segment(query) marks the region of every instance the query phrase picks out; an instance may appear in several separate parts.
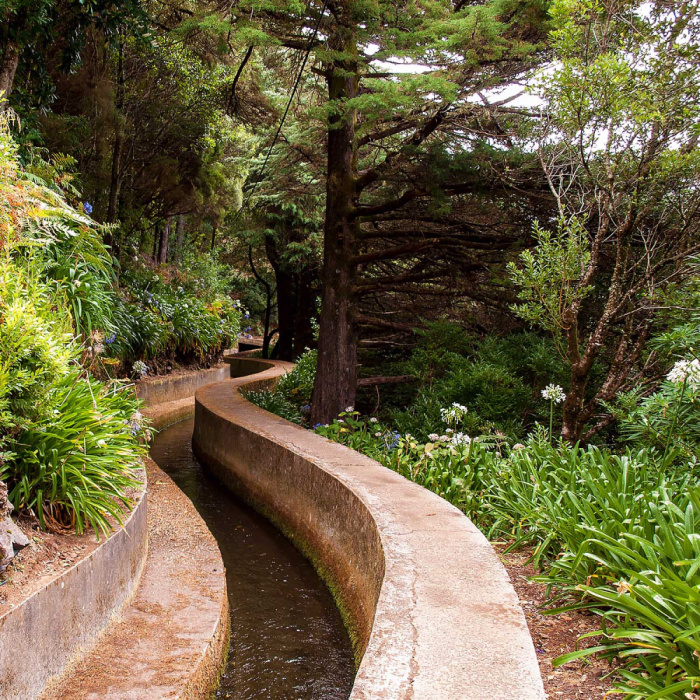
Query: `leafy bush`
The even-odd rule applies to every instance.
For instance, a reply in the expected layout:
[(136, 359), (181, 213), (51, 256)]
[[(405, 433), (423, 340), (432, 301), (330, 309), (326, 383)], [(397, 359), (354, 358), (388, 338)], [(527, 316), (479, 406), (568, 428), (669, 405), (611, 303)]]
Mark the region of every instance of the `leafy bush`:
[(638, 445), (654, 445), (664, 453), (671, 442), (685, 458), (698, 455), (700, 444), (700, 385), (694, 381), (674, 382), (666, 380), (658, 390), (649, 396), (643, 397), (636, 391), (619, 398), (617, 404), (612, 410), (619, 422), (620, 435), (622, 439)]
[(11, 500), (17, 509), (34, 509), (42, 525), (58, 530), (94, 528), (96, 532), (109, 530), (112, 518), (119, 520), (122, 505), (128, 504), (127, 489), (136, 485), (135, 472), (144, 448), (139, 444), (142, 428), (134, 423), (138, 403), (133, 393), (95, 381), (77, 362), (81, 352), (76, 336), (94, 335), (94, 324), (106, 324), (113, 302), (111, 261), (96, 227), (83, 213), (70, 206), (60, 191), (54, 191), (22, 170), (8, 129), (7, 112), (0, 112), (0, 479), (8, 483)]
[(563, 368), (552, 343), (542, 339), (533, 333), (516, 333), (502, 337), (474, 338), (452, 324), (430, 324), (424, 337), (407, 362), (399, 364), (393, 369), (399, 374), (410, 374), (420, 379), (417, 394), (407, 402), (404, 396), (397, 406), (387, 412), (391, 422), (402, 433), (408, 432), (426, 441), (429, 431), (440, 425), (440, 408), (456, 401), (470, 409), (463, 427), (470, 433), (502, 433), (514, 439), (522, 439), (526, 431), (538, 421), (548, 420), (548, 405), (542, 399), (539, 392), (552, 378), (563, 381)]
[(80, 370), (75, 370), (60, 378), (50, 389), (44, 417), (23, 427), (12, 443), (13, 458), (0, 465), (0, 478), (8, 483), (10, 500), (19, 509), (34, 509), (42, 526), (50, 525), (54, 529), (68, 526), (80, 533), (88, 526), (106, 533), (111, 527), (109, 517), (120, 521), (122, 510), (119, 503), (128, 506), (127, 490), (137, 485), (136, 472), (145, 449), (136, 440), (142, 432), (141, 422), (133, 392), (118, 386), (107, 386), (83, 376)]
[(46, 285), (5, 257), (0, 262), (0, 415), (0, 449), (2, 445), (1, 434), (14, 432), (26, 420), (33, 420), (43, 414), (52, 382), (67, 372), (74, 353), (71, 349), (70, 321), (66, 315), (55, 314), (53, 310), (56, 300)]
[(299, 358), (292, 369), (280, 378), (275, 392), (297, 408), (310, 407), (314, 384), (317, 360), (317, 351), (307, 349)]
[(298, 424), (302, 424), (308, 421), (317, 360), (317, 351), (307, 349), (301, 356), (293, 368), (288, 372), (281, 376), (274, 390), (265, 390), (257, 392), (248, 392), (244, 394), (247, 399), (256, 405), (287, 420)]
[(132, 361), (163, 356), (200, 360), (233, 344), (241, 327), (242, 313), (239, 305), (227, 297), (209, 294), (210, 302), (195, 296), (186, 283), (176, 286), (168, 282), (158, 273), (151, 271), (146, 275), (132, 273), (124, 278), (129, 285), (130, 301), (120, 300), (115, 306), (109, 339), (109, 351), (111, 355)]
[(296, 406), (274, 391), (262, 391), (256, 392), (250, 391), (243, 394), (247, 400), (261, 408), (277, 415), (291, 422), (299, 424), (303, 421)]

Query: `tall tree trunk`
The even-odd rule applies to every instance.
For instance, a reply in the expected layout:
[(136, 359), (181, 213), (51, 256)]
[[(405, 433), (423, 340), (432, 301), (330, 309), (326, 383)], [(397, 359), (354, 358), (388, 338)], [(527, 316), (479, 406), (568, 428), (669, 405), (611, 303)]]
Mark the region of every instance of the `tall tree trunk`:
[[(328, 135), (327, 187), (324, 235), (324, 257), (322, 273), (322, 303), (320, 323), (319, 352), (312, 411), (311, 423), (329, 423), (341, 411), (354, 404), (356, 391), (357, 337), (353, 316), (356, 270), (353, 260), (357, 244), (357, 224), (353, 214), (356, 203), (355, 114), (346, 110), (344, 114), (334, 114), (330, 120)], [(354, 98), (357, 92), (357, 64), (348, 60), (336, 60), (329, 68), (327, 81), (331, 103), (343, 107), (345, 101)], [(338, 26), (329, 37), (329, 49), (344, 55), (355, 54), (357, 49), (353, 19), (347, 7), (342, 7), (343, 26)]]
[[(17, 68), (19, 63), (20, 53), (20, 48), (16, 41), (8, 40), (5, 46), (0, 59), (0, 92), (4, 98), (9, 97), (12, 89)], [(4, 109), (1, 104), (0, 109)]]
[(275, 354), (277, 359), (288, 361), (293, 361), (293, 350), (296, 310), (296, 294), (295, 275), (286, 269), (280, 258), (274, 238), (267, 235), (265, 241), (266, 254), (275, 274), (277, 294), (278, 329), (278, 337)]
[(210, 251), (213, 251), (215, 247), (216, 238), (217, 234), (217, 228), (218, 228), (217, 224), (213, 224), (212, 227), (211, 243), (210, 247)]
[(585, 393), (588, 380), (588, 372), (582, 372), (573, 366), (571, 373), (571, 377), (569, 389), (563, 407), (562, 427), (561, 438), (571, 444), (577, 442), (580, 437), (583, 428), (583, 424), (580, 419), (581, 414), (585, 398)]
[(315, 305), (316, 297), (314, 290), (315, 273), (310, 269), (304, 269), (299, 273), (297, 287), (297, 298), (294, 337), (293, 357), (297, 358), (303, 353), (305, 349), (313, 346), (314, 342), (313, 329), (311, 321), (316, 311)]
[(176, 255), (178, 260), (181, 259), (184, 245), (185, 223), (185, 215), (181, 213), (178, 217), (177, 229), (176, 246)]
[(158, 260), (159, 263), (163, 264), (167, 263), (171, 222), (172, 217), (166, 217), (166, 219), (161, 233)]
[(152, 258), (154, 263), (158, 263), (158, 255), (159, 245), (161, 238), (161, 233), (160, 224), (156, 224), (154, 229), (153, 250)]
[(108, 211), (106, 220), (108, 224), (116, 221), (121, 181), (121, 163), (124, 139), (123, 109), (124, 103), (123, 41), (120, 41), (117, 66), (117, 83), (115, 111), (115, 137), (113, 149)]
[(294, 340), (295, 322), (297, 313), (295, 281), (294, 277), (282, 268), (276, 271), (278, 324), (277, 356), (280, 360), (290, 361), (294, 360)]

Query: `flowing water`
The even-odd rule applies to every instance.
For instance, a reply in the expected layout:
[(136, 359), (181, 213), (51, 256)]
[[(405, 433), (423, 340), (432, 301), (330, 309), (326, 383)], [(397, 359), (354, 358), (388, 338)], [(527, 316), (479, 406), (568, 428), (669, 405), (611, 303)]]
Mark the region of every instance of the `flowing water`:
[(193, 419), (187, 419), (157, 434), (149, 455), (175, 482), (192, 501), (218, 542), (226, 568), (231, 620), (231, 646), (226, 668), (216, 697), (243, 700), (258, 698), (293, 700), (302, 698), (330, 700), (349, 698), (354, 676), (354, 665), (350, 641), (332, 596), (311, 565), (287, 539), (268, 521), (250, 508), (204, 471), (192, 453), (191, 442)]

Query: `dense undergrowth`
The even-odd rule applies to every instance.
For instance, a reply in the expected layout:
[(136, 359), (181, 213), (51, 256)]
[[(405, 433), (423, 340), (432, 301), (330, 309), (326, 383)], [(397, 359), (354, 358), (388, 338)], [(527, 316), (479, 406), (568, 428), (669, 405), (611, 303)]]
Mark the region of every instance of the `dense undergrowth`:
[[(616, 404), (618, 431), (607, 435), (611, 445), (570, 445), (552, 436), (562, 390), (555, 385), (544, 387), (544, 377), (554, 362), (541, 342), (531, 337), (487, 339), (482, 344), (458, 333), (463, 342), (419, 347), (402, 368), (412, 364), (424, 380), (406, 402), (406, 390), (375, 415), (364, 415), (350, 407), (331, 424), (313, 426), (315, 432), (359, 451), (445, 498), (466, 513), (491, 540), (506, 542), (512, 548), (531, 546), (539, 580), (548, 585), (551, 614), (585, 607), (600, 616), (601, 627), (594, 644), (557, 660), (562, 664), (596, 653), (620, 660), (615, 672), (617, 692), (627, 699), (692, 697), (700, 685), (697, 657), (700, 653), (700, 501), (697, 427), (700, 422), (700, 366), (697, 360), (679, 360), (656, 392), (647, 396), (625, 395)], [(296, 422), (307, 425), (316, 353), (308, 352), (273, 392), (248, 394), (254, 403)], [(519, 340), (522, 350), (518, 359), (512, 350)]]
[(203, 256), (176, 272), (166, 267), (153, 269), (137, 256), (131, 268), (123, 271), (118, 284), (118, 269), (103, 239), (105, 231), (88, 216), (89, 205), (78, 203), (74, 190), (51, 179), (51, 165), (45, 163), (46, 179), (22, 166), (10, 130), (11, 114), (0, 111), (0, 479), (8, 484), (10, 500), (18, 511), (35, 515), (41, 526), (60, 532), (91, 529), (106, 532), (121, 518), (122, 507), (129, 504), (129, 491), (138, 485), (138, 474), (149, 433), (129, 380), (118, 377), (141, 376), (168, 362), (207, 361), (232, 343), (240, 327), (242, 312), (219, 285), (204, 279), (219, 274), (213, 262)]

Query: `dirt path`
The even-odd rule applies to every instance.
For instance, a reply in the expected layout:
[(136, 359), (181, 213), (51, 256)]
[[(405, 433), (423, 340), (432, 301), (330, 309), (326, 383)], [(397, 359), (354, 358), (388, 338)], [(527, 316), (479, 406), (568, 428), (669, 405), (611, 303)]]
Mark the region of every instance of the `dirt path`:
[[(521, 602), (535, 647), (546, 692), (550, 700), (601, 700), (612, 687), (615, 679), (608, 677), (612, 669), (608, 662), (595, 657), (570, 663), (555, 669), (551, 663), (556, 657), (580, 648), (576, 643), (581, 634), (599, 629), (599, 618), (593, 614), (575, 611), (555, 616), (545, 616), (539, 610), (546, 600), (545, 585), (528, 580), (536, 573), (532, 565), (526, 563), (530, 552), (526, 550), (502, 554), (503, 547), (494, 545), (506, 567)], [(585, 646), (594, 646), (596, 638), (585, 640)], [(608, 698), (621, 697), (609, 694)]]

